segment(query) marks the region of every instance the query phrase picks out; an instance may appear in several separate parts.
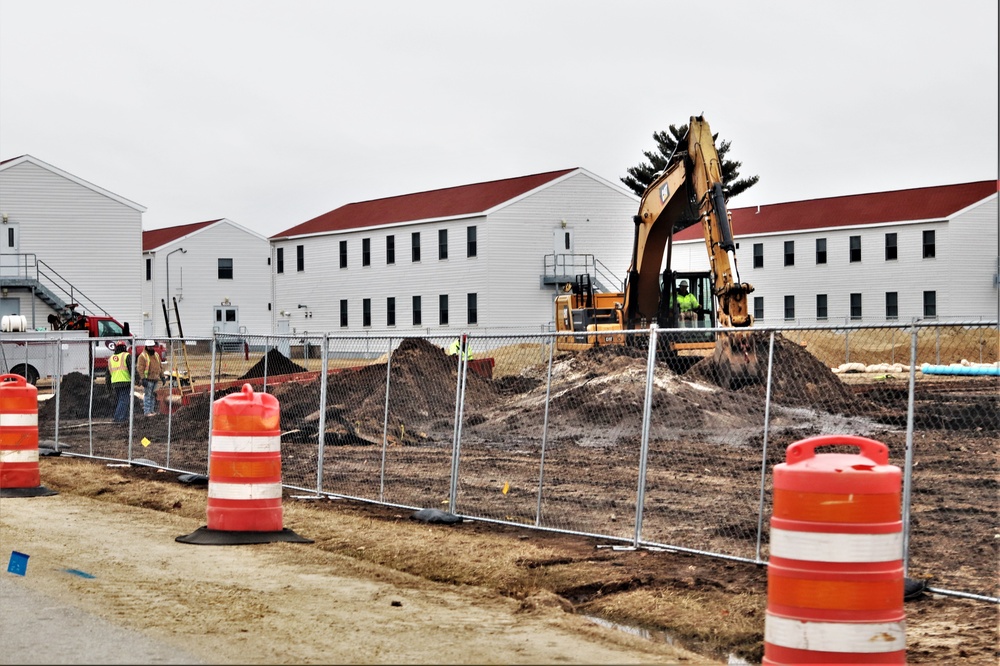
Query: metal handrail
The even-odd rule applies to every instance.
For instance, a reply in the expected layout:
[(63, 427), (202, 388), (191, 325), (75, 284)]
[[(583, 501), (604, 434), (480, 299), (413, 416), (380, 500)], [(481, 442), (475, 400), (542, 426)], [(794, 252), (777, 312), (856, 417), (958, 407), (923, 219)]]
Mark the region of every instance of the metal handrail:
[(623, 290), (623, 281), (609, 269), (592, 254), (556, 253), (551, 253), (543, 256), (545, 278), (574, 277), (580, 274), (589, 274), (596, 277), (601, 284)]
[[(40, 259), (33, 253), (21, 253), (0, 256), (0, 282), (5, 277), (11, 277), (35, 281), (56, 294), (69, 298), (67, 302), (77, 304), (77, 311), (81, 314), (102, 314), (110, 317), (110, 313), (98, 305), (53, 268)], [(17, 272), (12, 276), (4, 270), (12, 266)], [(16, 259), (12, 265), (5, 260), (10, 256)]]

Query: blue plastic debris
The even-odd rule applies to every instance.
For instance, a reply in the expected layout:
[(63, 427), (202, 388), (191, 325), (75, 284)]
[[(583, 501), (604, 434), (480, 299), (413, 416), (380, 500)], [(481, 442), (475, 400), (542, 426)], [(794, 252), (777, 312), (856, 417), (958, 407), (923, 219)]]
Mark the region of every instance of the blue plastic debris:
[(22, 576), (26, 575), (26, 571), (29, 555), (16, 551), (12, 551), (9, 562), (7, 571), (13, 574)]

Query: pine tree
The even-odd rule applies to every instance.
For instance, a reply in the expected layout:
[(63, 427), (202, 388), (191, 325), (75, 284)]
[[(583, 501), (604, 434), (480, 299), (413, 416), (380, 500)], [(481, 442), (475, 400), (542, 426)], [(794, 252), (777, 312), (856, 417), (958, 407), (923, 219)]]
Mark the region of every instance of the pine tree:
[[(684, 124), (680, 126), (670, 125), (668, 131), (654, 132), (653, 137), (658, 151), (643, 151), (648, 161), (627, 169), (628, 176), (619, 179), (640, 197), (652, 181), (667, 165), (670, 158), (679, 144), (684, 145), (689, 125)], [(731, 147), (731, 141), (718, 142), (718, 132), (713, 136), (720, 159), (723, 183), (727, 199), (731, 199), (756, 184), (760, 180), (757, 175), (741, 179), (739, 171), (743, 162), (725, 159)]]

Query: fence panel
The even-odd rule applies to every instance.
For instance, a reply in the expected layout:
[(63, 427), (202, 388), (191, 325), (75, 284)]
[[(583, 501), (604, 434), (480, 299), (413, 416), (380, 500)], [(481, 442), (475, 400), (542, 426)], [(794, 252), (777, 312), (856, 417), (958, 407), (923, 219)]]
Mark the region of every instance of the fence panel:
[[(1000, 510), (1000, 472), (996, 449), (1000, 436), (1000, 337), (996, 321), (968, 323), (854, 324), (754, 329), (751, 334), (761, 362), (761, 381), (729, 386), (709, 359), (667, 357), (658, 342), (645, 430), (649, 332), (629, 332), (629, 343), (571, 352), (558, 351), (551, 333), (478, 334), (468, 337), (473, 356), (460, 386), (461, 358), (448, 354), (451, 337), (215, 336), (211, 339), (166, 339), (168, 384), (157, 389), (157, 415), (143, 417), (141, 387), (134, 388), (130, 422), (113, 423), (114, 400), (103, 370), (72, 371), (57, 379), (40, 378), (39, 431), (42, 446), (102, 459), (139, 462), (187, 472), (206, 473), (213, 401), (249, 383), (278, 397), (282, 412), (283, 475), (286, 486), (408, 507), (448, 509), (470, 517), (672, 547), (732, 558), (766, 562), (772, 469), (793, 441), (821, 434), (859, 434), (888, 444), (891, 463), (904, 468), (903, 508), (909, 577), (930, 578), (932, 589), (992, 599), (1000, 597), (996, 568), (1000, 547), (994, 530)], [(644, 433), (648, 438), (647, 458), (641, 459)], [(59, 341), (47, 341), (56, 356)], [(671, 331), (656, 331), (667, 342)]]
[(461, 438), (457, 493), (457, 508), (459, 512), (488, 519), (527, 525), (539, 525), (539, 484), (542, 479), (542, 462), (546, 446), (546, 411), (547, 381), (553, 349), (551, 336), (529, 336), (492, 337), (472, 343), (491, 347), (485, 352), (495, 365), (488, 373), (471, 366), (467, 373), (462, 405)]

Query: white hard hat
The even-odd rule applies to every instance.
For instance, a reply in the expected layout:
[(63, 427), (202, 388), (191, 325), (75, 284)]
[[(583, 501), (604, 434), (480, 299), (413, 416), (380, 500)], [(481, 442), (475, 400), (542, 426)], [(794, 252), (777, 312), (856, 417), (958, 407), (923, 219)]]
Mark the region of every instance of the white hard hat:
[(687, 287), (688, 285), (688, 281), (684, 280), (682, 280), (679, 282), (679, 286)]
[(144, 344), (144, 346), (148, 347), (152, 347), (156, 345), (155, 341), (151, 340), (146, 340)]

